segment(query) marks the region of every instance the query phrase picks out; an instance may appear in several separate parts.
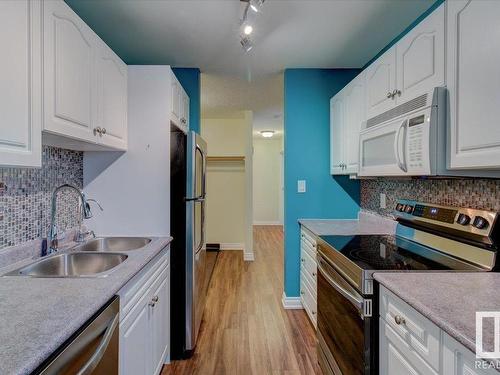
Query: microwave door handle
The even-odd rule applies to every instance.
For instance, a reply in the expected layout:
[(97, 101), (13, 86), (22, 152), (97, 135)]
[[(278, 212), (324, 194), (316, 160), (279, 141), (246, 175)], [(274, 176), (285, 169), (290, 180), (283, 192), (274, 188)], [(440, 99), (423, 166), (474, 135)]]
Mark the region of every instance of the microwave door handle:
[[(401, 162), (400, 154), (401, 156), (400, 148), (401, 150), (400, 143), (400, 139), (401, 131), (406, 129), (407, 120), (405, 119), (401, 124), (398, 129), (397, 131), (394, 145), (394, 149), (398, 166), (403, 172), (407, 172), (406, 159), (404, 155), (405, 151), (404, 146), (405, 148), (406, 142), (404, 138), (403, 140), (403, 144), (402, 151), (404, 163), (402, 160)], [(405, 130), (404, 137), (405, 139), (406, 137), (406, 132)]]
[(358, 298), (334, 281), (322, 267), (321, 262), (317, 265), (318, 269), (318, 270), (321, 274), (334, 289), (335, 289), (351, 303), (361, 311), (363, 311), (364, 304), (363, 300)]

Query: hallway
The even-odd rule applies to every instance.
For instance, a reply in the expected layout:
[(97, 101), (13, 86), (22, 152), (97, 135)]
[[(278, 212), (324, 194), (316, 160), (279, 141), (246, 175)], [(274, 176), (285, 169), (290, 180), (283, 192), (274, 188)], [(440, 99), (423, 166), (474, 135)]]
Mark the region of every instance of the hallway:
[(255, 262), (244, 262), (242, 251), (224, 251), (220, 253), (212, 279), (200, 334), (195, 354), (189, 361), (175, 361), (163, 369), (162, 375), (214, 374), (249, 375), (279, 374), (296, 375), (320, 373), (316, 363), (316, 344), (315, 331), (303, 310), (284, 310), (281, 302), (283, 287), (283, 234), (281, 226), (254, 226), (254, 242)]

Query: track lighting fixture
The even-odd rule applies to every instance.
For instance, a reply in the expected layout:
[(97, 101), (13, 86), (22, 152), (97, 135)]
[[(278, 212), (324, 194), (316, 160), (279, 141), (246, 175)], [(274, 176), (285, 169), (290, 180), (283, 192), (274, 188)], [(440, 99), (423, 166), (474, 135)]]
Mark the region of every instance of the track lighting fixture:
[(250, 9), (256, 13), (259, 13), (265, 0), (249, 0), (249, 5)]
[(240, 42), (241, 45), (245, 52), (249, 52), (253, 47), (253, 43), (249, 37), (241, 37)]

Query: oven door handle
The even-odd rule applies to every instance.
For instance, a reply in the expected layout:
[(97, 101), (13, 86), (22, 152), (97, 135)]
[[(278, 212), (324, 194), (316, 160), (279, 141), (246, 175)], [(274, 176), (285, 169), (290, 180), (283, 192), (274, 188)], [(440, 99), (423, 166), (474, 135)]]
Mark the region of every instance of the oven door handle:
[(357, 310), (363, 311), (364, 307), (364, 300), (357, 297), (345, 289), (340, 285), (333, 280), (328, 274), (329, 273), (320, 266), (321, 262), (317, 265), (318, 269), (318, 270), (331, 286), (335, 289), (347, 299), (356, 307), (359, 309)]

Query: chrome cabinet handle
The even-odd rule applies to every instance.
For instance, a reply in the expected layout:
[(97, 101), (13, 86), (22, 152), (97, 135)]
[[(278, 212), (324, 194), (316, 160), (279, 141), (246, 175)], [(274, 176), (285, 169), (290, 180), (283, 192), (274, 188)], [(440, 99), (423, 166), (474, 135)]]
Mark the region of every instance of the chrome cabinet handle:
[(96, 129), (95, 127), (93, 131), (94, 135), (100, 134), (98, 135), (101, 136), (102, 136), (102, 131), (103, 131), (100, 127), (96, 127)]
[(396, 324), (399, 325), (404, 324), (406, 323), (404, 318), (402, 316), (398, 315), (397, 314), (394, 318)]
[(155, 295), (149, 303), (149, 306), (154, 307), (159, 300), (159, 297)]
[(386, 96), (388, 99), (391, 98), (393, 98), (393, 93), (389, 92), (388, 92)]
[(402, 94), (401, 90), (397, 89), (394, 89), (394, 90), (391, 95), (392, 95), (392, 99), (393, 98), (397, 95), (397, 96), (401, 96), (401, 92)]

